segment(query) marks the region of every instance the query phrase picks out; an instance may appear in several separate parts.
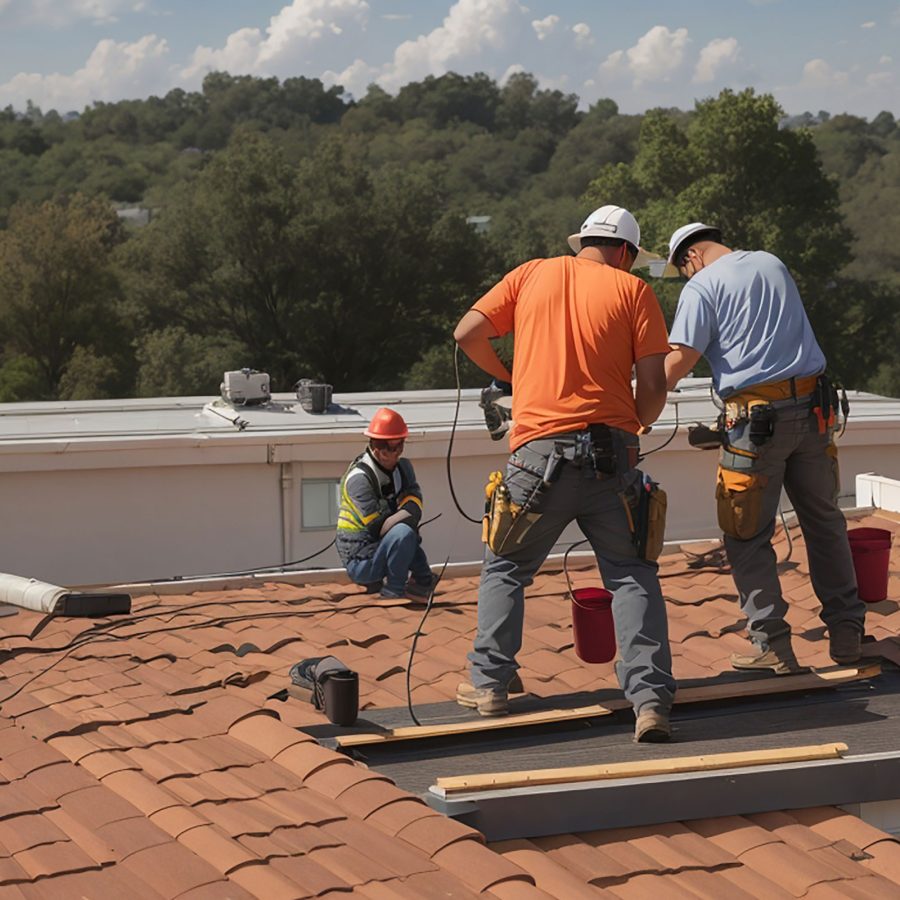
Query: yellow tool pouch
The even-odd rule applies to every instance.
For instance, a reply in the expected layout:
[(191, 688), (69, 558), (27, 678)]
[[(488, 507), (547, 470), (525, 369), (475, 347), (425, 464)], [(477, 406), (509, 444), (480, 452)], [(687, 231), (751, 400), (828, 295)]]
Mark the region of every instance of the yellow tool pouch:
[(725, 534), (738, 539), (747, 540), (753, 537), (759, 532), (762, 507), (763, 491), (767, 482), (766, 476), (745, 471), (733, 471), (719, 466), (716, 493), (718, 521), (720, 527)]
[(486, 505), (482, 526), (482, 541), (487, 544), (494, 553), (499, 555), (506, 551), (512, 551), (523, 539), (533, 524), (540, 518), (540, 514), (526, 512), (524, 507), (512, 501), (501, 472), (492, 472), (485, 489)]

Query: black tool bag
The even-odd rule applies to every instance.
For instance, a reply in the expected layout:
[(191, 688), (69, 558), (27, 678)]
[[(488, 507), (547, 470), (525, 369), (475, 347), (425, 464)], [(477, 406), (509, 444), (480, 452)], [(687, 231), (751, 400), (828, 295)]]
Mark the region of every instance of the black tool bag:
[(322, 710), (333, 724), (344, 725), (353, 725), (358, 715), (359, 691), (358, 675), (334, 656), (307, 658), (291, 667), (290, 676), (293, 684), (311, 692), (310, 700), (317, 710)]

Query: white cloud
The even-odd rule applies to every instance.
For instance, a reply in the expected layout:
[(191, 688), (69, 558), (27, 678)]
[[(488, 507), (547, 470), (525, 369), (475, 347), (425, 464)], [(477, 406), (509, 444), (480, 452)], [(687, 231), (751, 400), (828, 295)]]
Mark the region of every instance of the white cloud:
[(646, 82), (667, 81), (682, 65), (686, 48), (690, 40), (687, 29), (683, 27), (671, 32), (667, 27), (658, 25), (653, 27), (639, 39), (637, 43), (626, 51), (618, 50), (611, 53), (601, 67), (606, 73), (613, 74), (624, 71), (630, 72), (636, 85)]
[(879, 65), (889, 65), (892, 61), (892, 57), (888, 55), (882, 55), (879, 60)]
[(876, 26), (876, 22), (872, 21), (866, 21), (859, 26), (863, 29), (871, 29)]
[(695, 68), (693, 79), (694, 83), (708, 83), (713, 81), (722, 69), (737, 62), (740, 55), (740, 48), (737, 40), (732, 37), (727, 38), (716, 38), (710, 41), (700, 52), (698, 61)]
[(100, 40), (83, 67), (70, 74), (53, 73), (49, 74), (19, 73), (0, 87), (0, 94), (17, 108), (23, 108), (29, 98), (44, 110), (54, 108), (60, 111), (79, 110), (95, 101), (111, 101), (127, 98), (142, 98), (154, 93), (166, 92), (172, 85), (172, 73), (168, 58), (169, 48), (166, 40), (150, 34), (132, 43)]
[(885, 87), (893, 83), (894, 79), (893, 73), (889, 72), (878, 72), (869, 74), (866, 78), (866, 82), (870, 87), (877, 88)]
[(543, 40), (553, 33), (560, 20), (559, 16), (551, 14), (540, 20), (533, 20), (531, 23), (533, 29), (539, 40)]
[(404, 42), (396, 48), (392, 61), (383, 67), (378, 82), (386, 90), (396, 90), (405, 83), (432, 75), (440, 75), (465, 61), (474, 61), (483, 69), (483, 59), (513, 45), (521, 32), (524, 10), (516, 0), (457, 0), (449, 10), (441, 25), (425, 35)]
[(130, 12), (139, 12), (144, 10), (146, 3), (129, 0), (0, 0), (0, 18), (13, 24), (46, 25), (60, 27), (82, 20), (88, 20), (100, 24), (114, 22), (123, 14)]
[(503, 86), (513, 75), (522, 73), (526, 71), (523, 65), (519, 63), (514, 63), (507, 68), (499, 80), (500, 85)]
[(358, 58), (341, 72), (328, 70), (321, 75), (323, 83), (329, 85), (336, 84), (341, 86), (348, 92), (357, 98), (364, 96), (369, 85), (377, 80), (381, 70)]
[(823, 59), (817, 58), (807, 62), (802, 69), (801, 85), (808, 87), (828, 87), (845, 85), (848, 80), (848, 74), (835, 69)]
[(393, 14), (387, 13), (381, 15), (380, 18), (384, 20), (391, 21), (404, 21), (408, 20), (412, 18), (412, 14)]
[(576, 46), (580, 48), (594, 44), (594, 40), (592, 36), (590, 26), (585, 23), (579, 23), (572, 27), (572, 32), (574, 33)]
[(223, 70), (233, 74), (277, 75), (294, 74), (298, 65), (304, 63), (308, 54), (316, 45), (340, 36), (348, 25), (364, 26), (370, 7), (366, 0), (294, 0), (272, 17), (264, 33), (260, 28), (242, 28), (229, 35), (223, 47), (216, 49), (204, 46), (197, 47), (181, 74), (190, 83), (197, 83), (205, 73), (214, 70)]

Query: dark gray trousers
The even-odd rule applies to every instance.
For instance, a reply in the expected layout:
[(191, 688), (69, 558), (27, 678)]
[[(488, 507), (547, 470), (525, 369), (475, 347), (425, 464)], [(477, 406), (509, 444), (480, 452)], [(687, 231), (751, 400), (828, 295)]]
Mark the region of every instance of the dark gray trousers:
[[(668, 638), (666, 613), (655, 564), (638, 558), (621, 495), (641, 477), (636, 469), (605, 479), (598, 479), (592, 464), (564, 463), (557, 480), (538, 496), (532, 511), (542, 514), (515, 549), (497, 556), (486, 546), (478, 600), (478, 625), (473, 651), (469, 654), (473, 686), (505, 690), (517, 669), (516, 656), (521, 648), (524, 622), (524, 593), (566, 526), (575, 520), (594, 550), (604, 585), (613, 595), (612, 609), (619, 652), (616, 673), (625, 695), (638, 712), (643, 706), (669, 710), (675, 689)], [(555, 442), (570, 436), (559, 435), (530, 442), (513, 453), (504, 476), (513, 501), (520, 504), (532, 493), (547, 460)], [(636, 443), (637, 437), (614, 431), (619, 446), (625, 441)]]
[(812, 586), (822, 606), (821, 619), (829, 628), (846, 621), (864, 630), (865, 604), (859, 599), (844, 517), (836, 502), (839, 484), (836, 450), (831, 433), (819, 434), (817, 418), (811, 413), (809, 397), (777, 405), (773, 437), (759, 447), (750, 441), (746, 424), (729, 430), (729, 444), (740, 452), (736, 456), (726, 448), (721, 453), (720, 466), (751, 476), (750, 491), (756, 491), (756, 523), (744, 519), (739, 536), (729, 532), (729, 507), (736, 494), (724, 495), (720, 484), (718, 496), (719, 521), (724, 533), (724, 543), (751, 639), (763, 650), (791, 631), (785, 619), (788, 608), (782, 594), (776, 567), (776, 556), (771, 544), (782, 486), (795, 510), (806, 545)]

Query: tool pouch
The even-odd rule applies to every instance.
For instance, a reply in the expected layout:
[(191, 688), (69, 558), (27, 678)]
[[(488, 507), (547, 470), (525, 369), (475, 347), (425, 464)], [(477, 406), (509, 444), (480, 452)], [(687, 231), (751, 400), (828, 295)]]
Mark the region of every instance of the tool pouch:
[(632, 539), (640, 558), (652, 562), (657, 560), (661, 553), (664, 545), (667, 507), (667, 493), (644, 474), (639, 472), (636, 480), (623, 496), (632, 531)]
[(741, 540), (747, 540), (755, 536), (759, 531), (762, 506), (763, 490), (767, 482), (766, 476), (747, 471), (734, 471), (719, 466), (718, 471), (716, 494), (718, 522), (720, 527), (725, 534)]
[(494, 472), (486, 488), (486, 512), (483, 520), (482, 539), (496, 555), (500, 555), (504, 552), (513, 552), (522, 541), (533, 524), (540, 518), (540, 514), (525, 512), (522, 506), (512, 501), (501, 472)]

